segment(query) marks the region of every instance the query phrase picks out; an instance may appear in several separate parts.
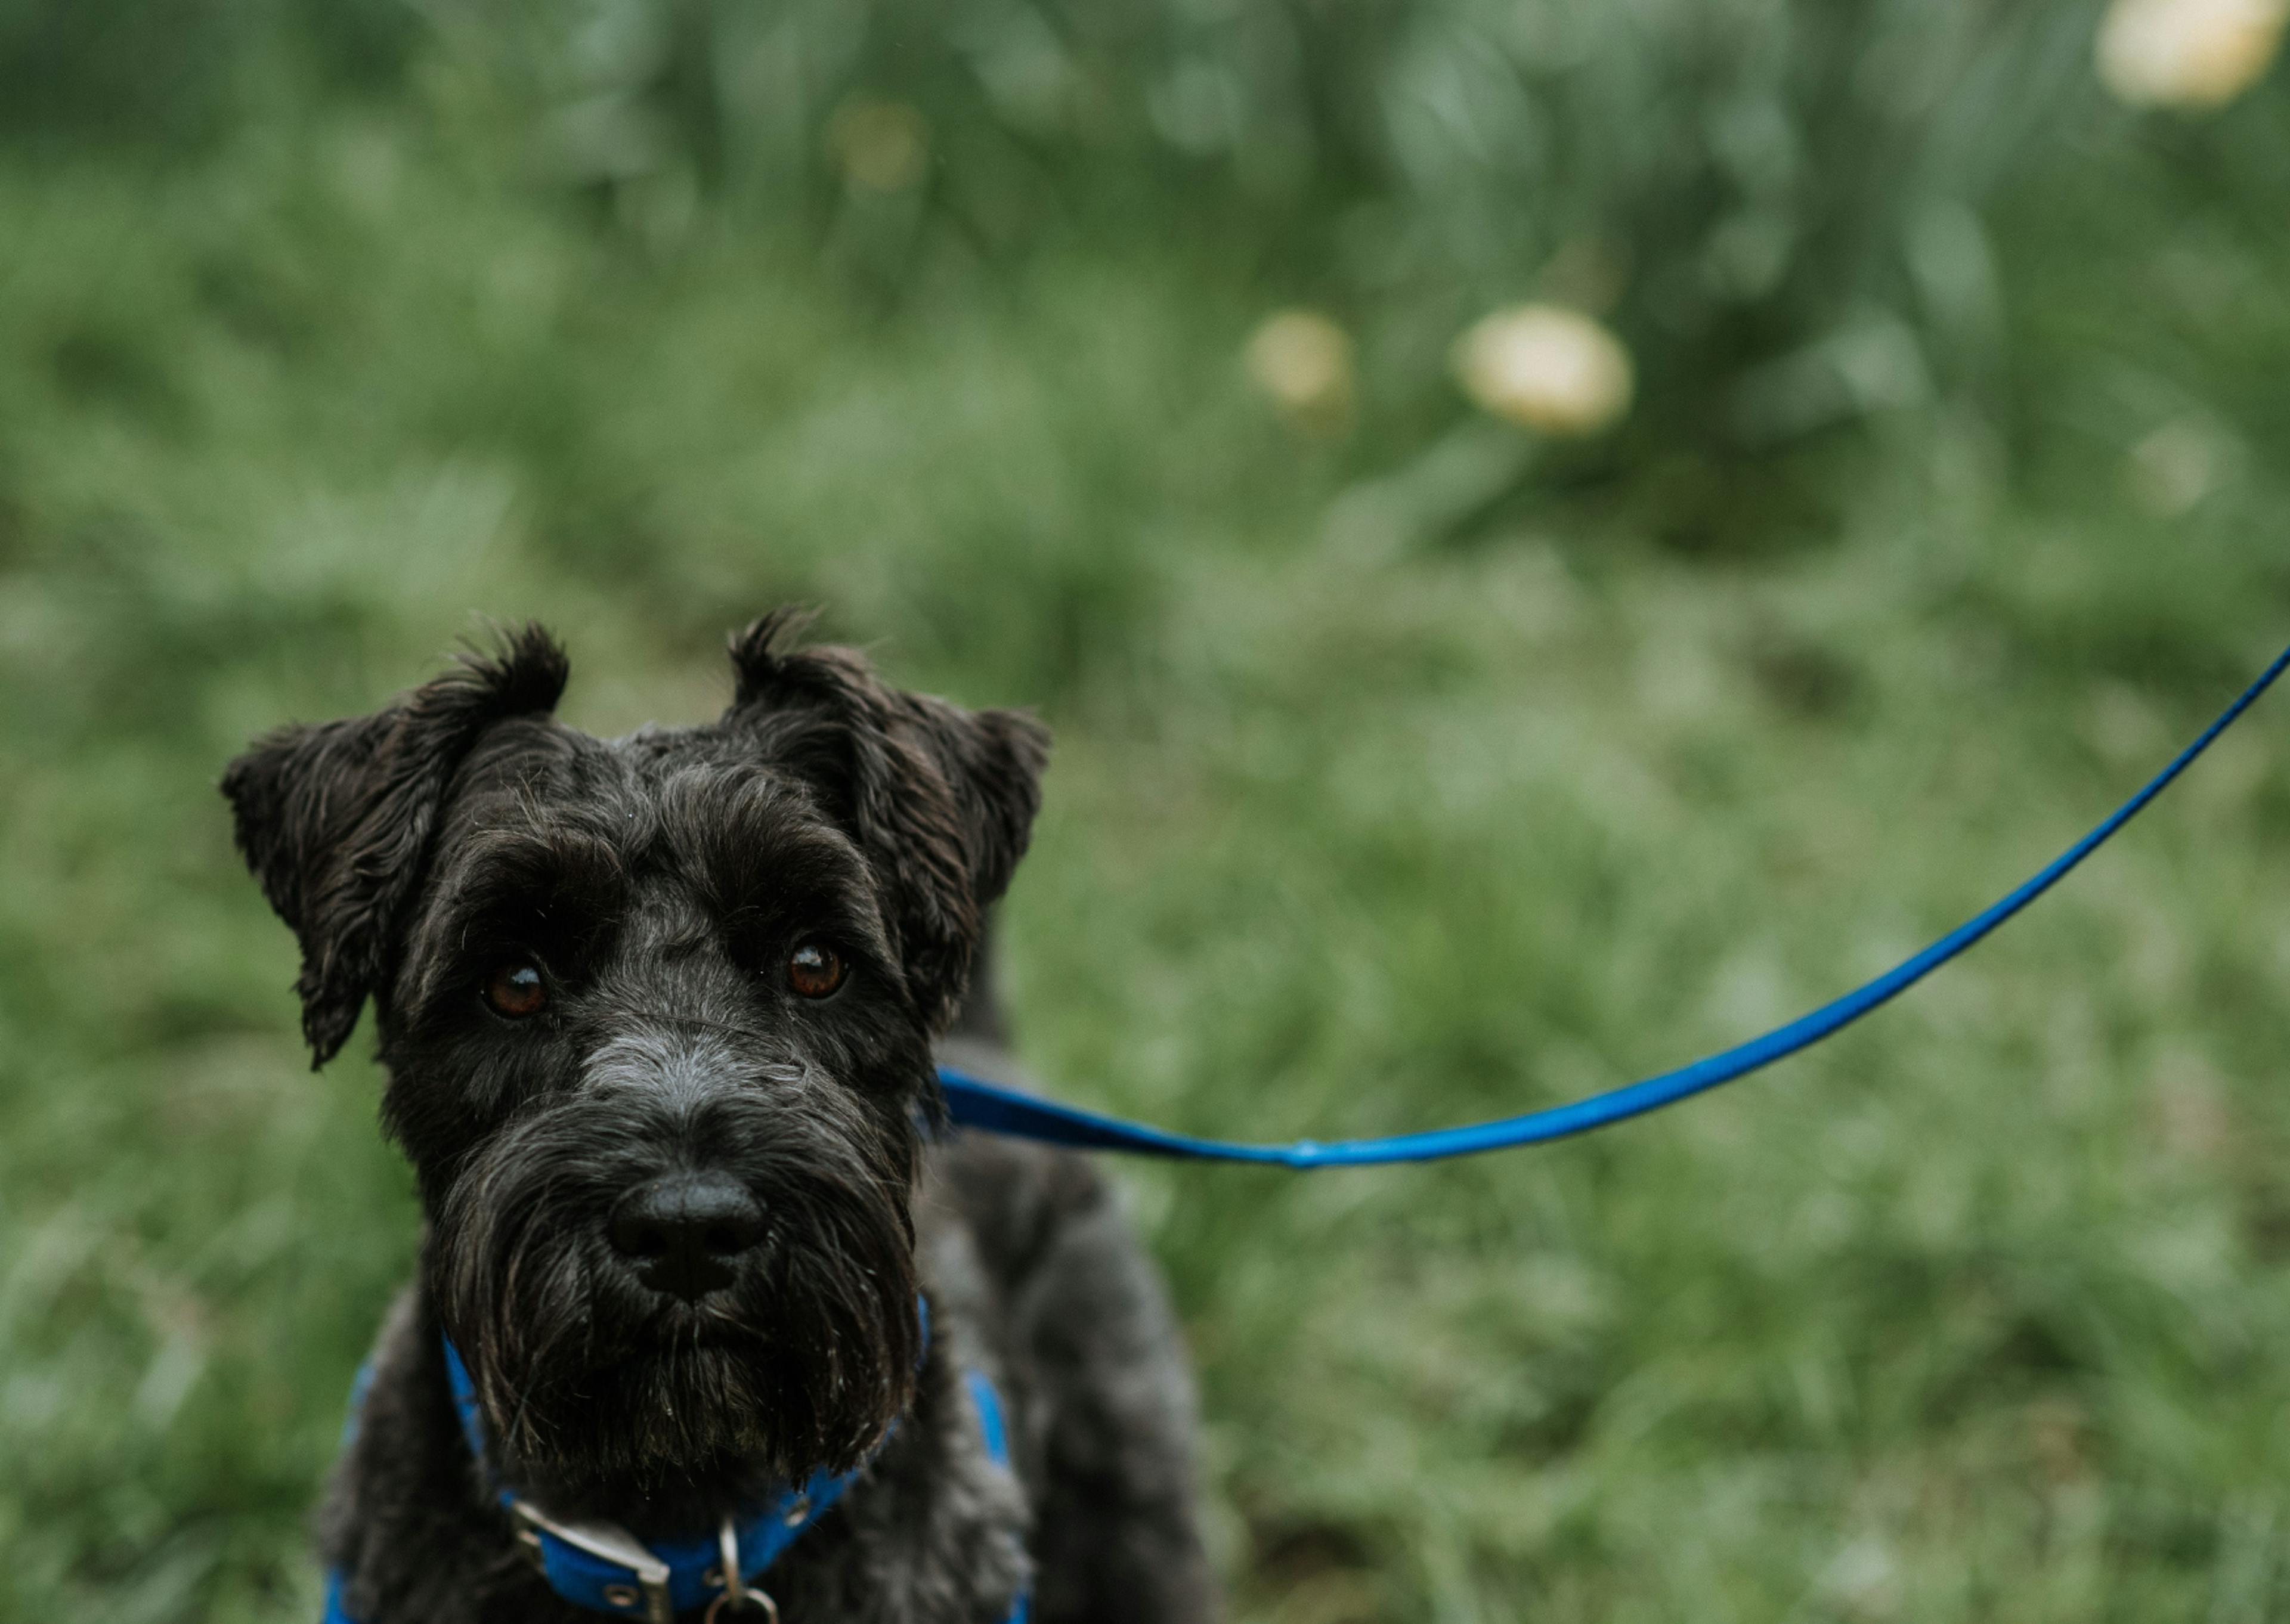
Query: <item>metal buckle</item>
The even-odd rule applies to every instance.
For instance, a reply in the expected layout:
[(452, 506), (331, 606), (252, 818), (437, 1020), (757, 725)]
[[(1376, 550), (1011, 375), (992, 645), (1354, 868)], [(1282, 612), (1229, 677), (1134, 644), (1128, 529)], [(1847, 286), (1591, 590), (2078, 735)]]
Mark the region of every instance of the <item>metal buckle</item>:
[(535, 1536), (530, 1549), (540, 1556), (538, 1534), (545, 1532), (581, 1550), (629, 1570), (636, 1579), (634, 1600), (641, 1602), (646, 1624), (675, 1624), (669, 1584), (670, 1572), (667, 1564), (625, 1530), (608, 1523), (572, 1523), (556, 1521), (522, 1499), (511, 1499), (508, 1509)]
[(736, 1535), (732, 1516), (727, 1513), (719, 1525), (719, 1565), (704, 1577), (723, 1590), (710, 1604), (701, 1624), (716, 1624), (721, 1612), (745, 1611), (750, 1604), (761, 1607), (766, 1624), (780, 1624), (774, 1599), (759, 1588), (745, 1586), (741, 1565)]

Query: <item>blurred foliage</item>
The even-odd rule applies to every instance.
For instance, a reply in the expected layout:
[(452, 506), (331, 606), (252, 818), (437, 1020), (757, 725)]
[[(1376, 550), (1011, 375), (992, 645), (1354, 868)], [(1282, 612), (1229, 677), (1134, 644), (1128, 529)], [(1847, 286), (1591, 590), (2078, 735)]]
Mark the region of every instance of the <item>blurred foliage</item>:
[[(475, 612), (550, 620), (574, 649), (568, 719), (601, 730), (708, 715), (726, 695), (720, 632), (768, 603), (805, 597), (909, 684), (1046, 709), (1061, 737), (1041, 836), (1010, 901), (1015, 1003), (1029, 1057), (1074, 1096), (1202, 1131), (1264, 1136), (1395, 1130), (1571, 1097), (1741, 1036), (1899, 956), (2023, 876), (2164, 757), (2284, 636), (2290, 97), (2270, 83), (2207, 121), (2119, 112), (2088, 89), (2089, 9), (1950, 5), (760, 7), (12, 2), (0, 6), (0, 1619), (285, 1620), (316, 1615), (304, 1524), (352, 1369), (415, 1244), (417, 1219), (356, 1058), (313, 1081), (294, 1041), (293, 949), (231, 854), (213, 780), (244, 739), (283, 720), (363, 710), (429, 670)], [(2280, 1094), (2290, 764), (2272, 705), (2056, 900), (1843, 1043), (1690, 1110), (1525, 1157), (1366, 1176), (1123, 1169), (1199, 1355), (1217, 1539), (1244, 1620), (2260, 1620), (2290, 1613), (2290, 1118)], [(1491, 307), (1531, 298), (1599, 308), (1637, 359), (1640, 406), (1613, 440), (1558, 447), (1470, 413), (1446, 378), (1448, 344)], [(1253, 390), (1268, 314), (1301, 304), (1325, 314), (1275, 329), (1345, 408), (1290, 422)]]
[[(928, 305), (936, 289), (1023, 279), (1023, 265), (1077, 246), (1193, 260), (1285, 300), (1320, 305), (1359, 330), (1363, 388), (1347, 419), (1385, 468), (1426, 460), (1396, 491), (1418, 510), (1392, 529), (1413, 538), (1463, 532), (1523, 496), (1636, 476), (1654, 526), (1680, 547), (1737, 554), (1798, 548), (1834, 528), (1835, 462), (1863, 436), (1949, 428), (2006, 453), (2017, 427), (1992, 198), (2037, 193), (2067, 139), (2104, 188), (2140, 159), (2142, 123), (2103, 101), (2090, 76), (2091, 1), (1572, 0), (1347, 0), (1243, 7), (1213, 0), (258, 0), (239, 6), (153, 0), (100, 9), (18, 0), (0, 9), (0, 124), (25, 151), (65, 157), (98, 145), (178, 164), (344, 104), (406, 121), (473, 175), (570, 209), (645, 255), (672, 260), (723, 228), (768, 231), (880, 312)], [(1487, 452), (1449, 382), (1451, 347), (1488, 309), (1529, 297), (1582, 309), (1614, 326), (1634, 356), (1638, 404), (1624, 430), (1587, 446)], [(2278, 115), (2234, 112), (2203, 146), (2215, 162), (2266, 164)]]
[(951, 255), (995, 260), (1066, 239), (1170, 232), (1370, 321), (1381, 397), (1410, 421), (1453, 415), (1442, 380), (1453, 336), (1491, 306), (1535, 292), (1612, 317), (1635, 349), (1648, 388), (1634, 449), (1728, 456), (1769, 450), (1842, 420), (1982, 390), (1999, 340), (1992, 247), (1976, 210), (2064, 104), (2084, 100), (2093, 7), (2081, 0), (1934, 5), (1917, 0), (1445, 1), (1236, 5), (1215, 0), (804, 0), (764, 7), (736, 0), (434, 0), (224, 6), (153, 0), (116, 10), (19, 0), (0, 39), (0, 81), (19, 125), (35, 134), (139, 132), (171, 148), (216, 128), (226, 96), (267, 107), (258, 91), (294, 64), (314, 65), (322, 84), (396, 84), (455, 123), (510, 125), (516, 163), (657, 236), (677, 233), (705, 197), (805, 226), (816, 243), (887, 297), (909, 292)]

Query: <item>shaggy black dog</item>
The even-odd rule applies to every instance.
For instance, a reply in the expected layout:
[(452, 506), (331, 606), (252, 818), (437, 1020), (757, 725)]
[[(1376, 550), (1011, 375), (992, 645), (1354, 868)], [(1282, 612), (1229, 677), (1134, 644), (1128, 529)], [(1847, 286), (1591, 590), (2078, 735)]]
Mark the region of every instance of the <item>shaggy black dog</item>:
[[(337, 1052), (371, 998), (388, 1079), (382, 1120), (414, 1165), (428, 1223), (419, 1276), (389, 1316), (322, 1524), (336, 1615), (364, 1624), (665, 1616), (723, 1590), (723, 1566), (680, 1576), (681, 1596), (624, 1582), (584, 1595), (540, 1571), (586, 1540), (713, 1551), (744, 1527), (747, 1606), (798, 1623), (878, 1620), (1041, 1621), (1202, 1620), (1215, 1611), (1193, 1508), (1189, 1379), (1162, 1290), (1090, 1166), (1067, 1155), (941, 1136), (933, 1041), (988, 1076), (998, 1069), (993, 1010), (967, 997), (984, 923), (1028, 843), (1047, 736), (1033, 720), (889, 690), (851, 650), (796, 647), (784, 613), (734, 637), (735, 700), (716, 724), (599, 740), (552, 720), (567, 661), (546, 633), (530, 628), (370, 716), (279, 732), (233, 763), (223, 783), (249, 866), (301, 944), (303, 1028), (319, 1065)], [(758, 1572), (758, 1529), (792, 1540)]]

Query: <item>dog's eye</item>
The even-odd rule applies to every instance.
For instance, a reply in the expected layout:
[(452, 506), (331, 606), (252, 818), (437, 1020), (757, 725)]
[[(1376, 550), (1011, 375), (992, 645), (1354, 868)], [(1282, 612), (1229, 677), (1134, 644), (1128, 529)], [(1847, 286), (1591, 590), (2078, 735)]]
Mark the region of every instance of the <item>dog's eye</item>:
[(788, 967), (789, 986), (799, 996), (808, 999), (821, 999), (832, 995), (843, 983), (846, 972), (845, 962), (833, 949), (819, 942), (806, 942), (797, 948), (790, 956)]
[(547, 1004), (547, 991), (540, 971), (530, 962), (514, 961), (500, 965), (491, 974), (483, 990), (486, 1002), (495, 1012), (510, 1019), (523, 1019), (538, 1013)]

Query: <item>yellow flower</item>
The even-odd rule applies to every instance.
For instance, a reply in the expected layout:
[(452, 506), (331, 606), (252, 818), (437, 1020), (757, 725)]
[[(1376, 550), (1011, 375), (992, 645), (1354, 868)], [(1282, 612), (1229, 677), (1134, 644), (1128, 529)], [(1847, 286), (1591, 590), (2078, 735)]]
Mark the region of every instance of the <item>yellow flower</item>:
[(1453, 360), (1464, 392), (1483, 410), (1546, 435), (1570, 437), (1591, 436), (1613, 426), (1629, 410), (1634, 389), (1632, 364), (1627, 349), (1605, 326), (1584, 315), (1556, 306), (1530, 304), (1498, 310), (1468, 330), (1457, 342)]
[(829, 156), (849, 186), (863, 190), (886, 194), (905, 191), (924, 179), (929, 157), (929, 124), (921, 111), (903, 102), (861, 99), (845, 102), (829, 119), (825, 140)]
[(2206, 109), (2223, 106), (2262, 77), (2278, 50), (2290, 12), (2290, 0), (2114, 0), (2101, 25), (2095, 45), (2096, 67), (2102, 82), (2120, 100), (2132, 106)]
[(1290, 309), (1274, 313), (1259, 326), (1245, 346), (1245, 363), (1251, 380), (1286, 412), (1310, 428), (1340, 428), (1350, 412), (1356, 392), (1352, 340), (1340, 326), (1325, 316), (1309, 310)]

